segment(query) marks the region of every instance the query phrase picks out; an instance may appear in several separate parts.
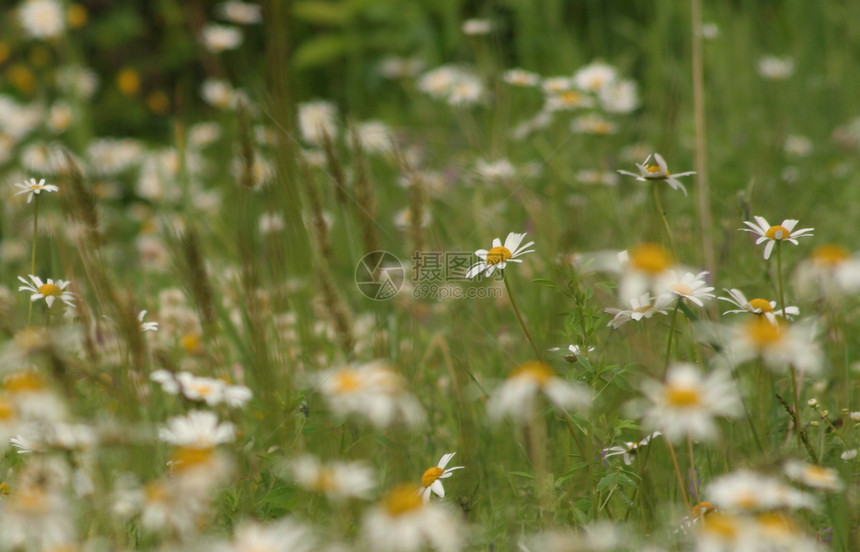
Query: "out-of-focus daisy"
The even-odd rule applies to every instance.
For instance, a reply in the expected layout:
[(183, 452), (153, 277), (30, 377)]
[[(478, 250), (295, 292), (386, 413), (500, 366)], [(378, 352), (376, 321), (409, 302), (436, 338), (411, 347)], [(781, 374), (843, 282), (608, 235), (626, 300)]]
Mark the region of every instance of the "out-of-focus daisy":
[(686, 363), (677, 363), (669, 367), (664, 383), (646, 379), (642, 384), (642, 390), (650, 404), (637, 407), (634, 402), (633, 410), (644, 409), (642, 420), (644, 426), (653, 430), (662, 430), (670, 441), (676, 442), (688, 436), (695, 439), (712, 440), (717, 437), (717, 428), (714, 418), (720, 416), (737, 417), (740, 413), (740, 399), (728, 373), (723, 370), (715, 370), (704, 376), (696, 365)]
[(493, 419), (498, 420), (506, 416), (525, 423), (531, 416), (538, 393), (543, 393), (552, 403), (561, 408), (585, 409), (591, 404), (591, 393), (587, 388), (579, 384), (569, 382), (557, 376), (550, 366), (545, 363), (537, 361), (527, 361), (514, 369), (509, 376), (491, 395), (487, 404), (488, 415)]
[(486, 161), (480, 158), (476, 163), (474, 171), (477, 178), (483, 181), (489, 182), (510, 180), (516, 176), (516, 169), (512, 163), (507, 159), (499, 159), (495, 161)]
[(805, 462), (797, 460), (790, 460), (785, 463), (784, 468), (786, 475), (791, 479), (811, 488), (830, 491), (840, 491), (844, 486), (836, 471), (830, 468), (809, 464)]
[(366, 516), (363, 525), (363, 536), (370, 549), (385, 552), (416, 552), (428, 549), (443, 552), (453, 552), (461, 549), (463, 542), (463, 531), (458, 521), (443, 507), (435, 503), (424, 503), (417, 486), (406, 484), (393, 488)]
[(372, 154), (386, 154), (391, 152), (393, 148), (393, 140), (391, 128), (380, 121), (366, 121), (357, 125), (356, 130), (363, 151)]
[(18, 19), (21, 26), (30, 37), (42, 39), (50, 39), (62, 35), (65, 30), (65, 19), (62, 6), (56, 0), (26, 0), (18, 9)]
[(367, 364), (337, 368), (318, 375), (316, 379), (316, 386), (323, 394), (330, 408), (339, 416), (364, 417), (377, 427), (387, 427), (398, 422), (402, 422), (409, 426), (419, 425), (424, 419), (424, 412), (417, 400), (408, 392), (405, 379), (385, 362), (376, 361)]
[(642, 447), (648, 445), (651, 440), (656, 437), (663, 434), (659, 431), (655, 431), (638, 442), (625, 442), (624, 445), (610, 447), (602, 450), (601, 454), (603, 458), (608, 458), (614, 456), (621, 455), (623, 462), (627, 465), (631, 465), (635, 456)]
[(724, 339), (727, 357), (735, 366), (760, 356), (770, 368), (780, 370), (791, 364), (800, 370), (810, 373), (816, 373), (820, 371), (823, 361), (823, 353), (814, 338), (817, 332), (815, 322), (807, 320), (803, 320), (790, 324), (782, 318), (776, 319), (778, 323), (774, 324), (763, 317), (755, 317), (741, 324), (730, 327)]
[(540, 81), (540, 76), (535, 73), (520, 69), (511, 69), (504, 72), (502, 77), (503, 81), (514, 86), (529, 87), (537, 86)]
[(397, 79), (414, 76), (421, 72), (425, 66), (425, 62), (419, 58), (404, 58), (396, 56), (388, 56), (383, 58), (378, 67), (378, 71), (383, 77), (391, 79)]
[(235, 441), (235, 430), (233, 424), (226, 422), (219, 422), (217, 415), (213, 412), (209, 411), (194, 410), (183, 416), (174, 417), (169, 419), (166, 426), (159, 429), (159, 439), (175, 446), (193, 448), (209, 448), (219, 444), (229, 443)]
[(673, 303), (673, 298), (668, 295), (659, 295), (653, 299), (650, 294), (647, 292), (638, 297), (634, 297), (629, 300), (630, 309), (605, 308), (605, 312), (614, 315), (613, 319), (607, 325), (616, 329), (628, 321), (639, 321), (643, 319), (649, 319), (656, 314), (667, 314), (667, 311)]
[(685, 299), (701, 307), (705, 306), (703, 300), (713, 299), (715, 297), (713, 293), (714, 287), (706, 285), (705, 277), (708, 273), (706, 271), (695, 274), (686, 271), (679, 279), (673, 270), (670, 276), (666, 277), (661, 283), (661, 287), (669, 294), (680, 299)]
[(764, 260), (769, 258), (777, 241), (778, 242), (786, 241), (798, 246), (797, 238), (806, 237), (811, 237), (814, 228), (807, 228), (795, 230), (795, 227), (799, 221), (792, 219), (784, 219), (780, 225), (771, 226), (765, 218), (760, 216), (754, 216), (755, 223), (748, 221), (743, 222), (749, 227), (740, 229), (757, 235), (756, 246), (766, 242), (764, 253)]
[(213, 24), (208, 24), (202, 29), (201, 40), (205, 48), (212, 53), (217, 53), (238, 48), (241, 44), (243, 37), (241, 32), (238, 28), (223, 25)]
[(705, 519), (708, 515), (716, 511), (716, 507), (711, 503), (707, 501), (702, 501), (693, 506), (689, 515), (683, 517), (680, 521), (679, 526), (675, 533), (679, 533), (686, 534), (693, 527), (697, 525), (700, 521)]
[(518, 257), (535, 251), (528, 248), (534, 245), (533, 241), (521, 245), (527, 233), (516, 233), (512, 232), (507, 235), (504, 246), (499, 238), (494, 239), (490, 250), (479, 249), (474, 254), (482, 260), (468, 268), (465, 278), (470, 279), (475, 277), (483, 272), (486, 277), (490, 277), (496, 270), (504, 270), (508, 262), (523, 262)]
[(549, 77), (541, 80), (541, 87), (544, 92), (548, 94), (559, 94), (570, 90), (575, 86), (569, 77)]
[(230, 545), (221, 549), (216, 546), (215, 552), (275, 552), (279, 551), (302, 552), (309, 552), (321, 549), (318, 544), (314, 535), (310, 528), (296, 521), (286, 518), (270, 524), (262, 524), (254, 522), (247, 522), (238, 526), (235, 531)]
[(464, 34), (470, 36), (477, 36), (486, 35), (490, 33), (492, 29), (492, 25), (491, 21), (484, 19), (468, 19), (462, 23), (461, 29)]
[(209, 104), (220, 109), (225, 109), (232, 108), (236, 103), (238, 96), (238, 91), (228, 82), (224, 80), (214, 79), (209, 78), (203, 81), (200, 91), (202, 99)]
[(814, 499), (808, 494), (793, 487), (773, 476), (760, 474), (746, 469), (742, 469), (716, 478), (704, 490), (704, 496), (718, 508), (723, 511), (734, 513), (750, 513), (775, 510), (783, 508), (793, 509), (810, 508), (815, 505)]
[(573, 76), (573, 81), (576, 87), (582, 90), (593, 92), (597, 92), (614, 82), (617, 77), (617, 70), (613, 67), (601, 61), (595, 61), (590, 64), (579, 69)]
[(445, 497), (445, 492), (441, 479), (449, 478), (455, 470), (461, 469), (465, 466), (458, 466), (446, 468), (447, 465), (456, 453), (445, 453), (441, 458), (436, 466), (427, 469), (423, 474), (421, 478), (421, 493), (425, 503), (430, 500), (431, 493), (435, 493), (438, 497)]
[(333, 103), (326, 101), (315, 101), (298, 104), (298, 123), (301, 136), (303, 140), (311, 144), (319, 145), (323, 143), (326, 136), (331, 140), (335, 139), (338, 133), (337, 118), (337, 111), (336, 107)]
[(661, 295), (666, 289), (660, 289), (659, 283), (668, 278), (673, 278), (675, 263), (669, 251), (660, 244), (643, 242), (617, 254), (618, 265), (622, 273), (619, 289), (619, 294), (623, 302), (628, 302), (650, 291), (653, 295)]
[(158, 331), (159, 322), (144, 322), (144, 319), (148, 311), (143, 309), (138, 316), (138, 320), (140, 327), (141, 331)]
[(606, 112), (610, 113), (625, 114), (634, 111), (639, 105), (638, 88), (635, 82), (628, 80), (616, 82), (604, 87), (599, 91), (598, 96), (601, 105)]
[(841, 453), (840, 457), (842, 460), (847, 462), (855, 459), (858, 455), (858, 449), (850, 449)]
[(798, 157), (808, 157), (812, 151), (813, 147), (812, 141), (807, 137), (799, 135), (788, 135), (784, 142), (783, 148), (786, 154)]
[(223, 403), (233, 407), (242, 406), (253, 397), (249, 388), (239, 385), (231, 385), (220, 379), (197, 376), (187, 372), (172, 373), (164, 369), (154, 371), (150, 376), (151, 380), (161, 384), (163, 390), (167, 393), (175, 395), (180, 393), (186, 398), (193, 401), (204, 402), (209, 406), (213, 406)]
[(602, 135), (616, 134), (618, 125), (597, 114), (592, 113), (581, 116), (573, 120), (570, 125), (571, 132), (576, 133)]
[(582, 92), (577, 90), (568, 90), (555, 94), (551, 94), (546, 97), (546, 101), (544, 109), (547, 111), (560, 111), (591, 107), (594, 105), (593, 99)]
[(819, 294), (831, 300), (860, 291), (860, 258), (841, 245), (835, 244), (825, 244), (814, 248), (809, 257), (799, 264), (793, 276), (793, 281), (798, 292), (808, 297)]
[(576, 172), (576, 178), (579, 182), (587, 184), (598, 184), (613, 187), (617, 185), (619, 180), (618, 175), (613, 172), (587, 169)]
[(24, 285), (18, 288), (19, 291), (26, 291), (31, 293), (31, 303), (43, 298), (50, 309), (56, 299), (59, 299), (68, 306), (74, 307), (74, 295), (65, 289), (70, 285), (69, 281), (48, 279), (44, 282), (37, 276), (29, 274), (30, 282), (20, 276), (18, 278)]
[(236, 24), (250, 24), (261, 23), (263, 20), (261, 6), (254, 4), (246, 3), (236, 0), (220, 3), (217, 7), (217, 13), (223, 18)]
[(347, 498), (355, 498), (368, 499), (376, 485), (373, 472), (370, 467), (360, 462), (334, 462), (323, 464), (313, 456), (304, 456), (290, 461), (287, 465), (289, 473), (299, 486), (307, 490), (325, 494), (330, 500), (341, 500)]
[[(686, 176), (695, 175), (695, 171), (691, 171), (680, 173), (670, 173), (666, 162), (660, 154), (656, 153), (649, 157), (641, 164), (635, 163), (640, 173), (639, 175), (619, 169), (617, 173), (634, 177), (636, 180), (644, 182), (651, 181), (665, 181), (672, 188), (676, 190), (680, 190), (687, 196), (686, 187), (677, 179)], [(651, 163), (652, 156), (657, 165)]]
[[(739, 313), (748, 313), (765, 316), (772, 323), (777, 323), (776, 316), (783, 316), (783, 309), (776, 309), (776, 302), (760, 298), (755, 298), (748, 301), (742, 291), (735, 289), (724, 289), (729, 297), (718, 297), (719, 300), (726, 301), (740, 308), (739, 309), (729, 310), (722, 314)], [(799, 308), (795, 306), (789, 306), (785, 308), (785, 314), (789, 318), (799, 315)]]
[(758, 70), (760, 75), (765, 78), (771, 80), (784, 80), (790, 77), (794, 71), (794, 63), (792, 58), (788, 57), (781, 57), (768, 55), (760, 58), (758, 64)]
[(34, 195), (38, 195), (42, 192), (58, 192), (59, 188), (55, 185), (50, 184), (46, 184), (45, 179), (41, 179), (37, 182), (35, 178), (31, 178), (23, 183), (15, 183), (14, 186), (20, 189), (14, 194), (16, 195), (27, 194), (27, 202), (28, 204), (32, 202)]

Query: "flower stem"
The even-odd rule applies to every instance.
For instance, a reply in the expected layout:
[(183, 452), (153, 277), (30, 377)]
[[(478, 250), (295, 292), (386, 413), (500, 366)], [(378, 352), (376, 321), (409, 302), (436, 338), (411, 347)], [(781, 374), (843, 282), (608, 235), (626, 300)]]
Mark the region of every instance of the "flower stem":
[[(37, 196), (34, 200), (33, 238), (31, 254), (31, 262), (30, 275), (36, 275), (36, 261), (38, 222), (38, 208), (39, 202)], [(27, 328), (29, 328), (31, 324), (33, 305), (33, 301), (30, 301), (28, 309)]]
[[(666, 438), (666, 442), (668, 446), (678, 481), (683, 500), (688, 512), (692, 509), (686, 491), (678, 462), (671, 439)], [(665, 436), (665, 429), (664, 434)]]
[(682, 298), (678, 298), (678, 299), (672, 313), (668, 337), (667, 340), (667, 345), (665, 358), (663, 379), (665, 379), (666, 373), (669, 365), (673, 338), (675, 332), (677, 315), (679, 309), (683, 300)]
[(697, 505), (700, 502), (698, 489), (696, 481), (696, 472), (694, 459), (692, 439), (688, 433), (687, 438), (687, 452), (688, 452), (690, 468), (689, 474), (691, 482), (693, 499)]
[(655, 207), (661, 219), (666, 232), (669, 243), (673, 255), (677, 260), (677, 254), (671, 230), (663, 208), (661, 199), (660, 198), (660, 190), (657, 181), (651, 184)]
[(543, 361), (542, 355), (526, 325), (525, 321), (517, 304), (508, 281), (506, 273), (503, 273), (503, 278), (509, 299), (524, 332), (527, 338), (534, 350), (538, 360)]
[[(803, 448), (799, 412), (799, 387), (796, 370), (792, 362), (789, 366), (792, 386), (792, 393), (794, 409), (793, 415), (798, 448)], [(787, 320), (786, 313), (786, 306), (784, 292), (782, 272), (782, 267), (781, 240), (776, 240), (777, 266), (777, 281), (780, 304), (783, 320)]]

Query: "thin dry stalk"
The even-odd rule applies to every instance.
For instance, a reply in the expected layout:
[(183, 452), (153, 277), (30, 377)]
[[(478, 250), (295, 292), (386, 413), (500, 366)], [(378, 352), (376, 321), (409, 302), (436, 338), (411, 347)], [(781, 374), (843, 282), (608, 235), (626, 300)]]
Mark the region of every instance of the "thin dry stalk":
[(101, 246), (101, 237), (99, 231), (99, 219), (95, 196), (85, 183), (80, 169), (74, 159), (67, 151), (63, 150), (64, 163), (62, 173), (65, 178), (65, 186), (70, 192), (63, 195), (68, 212), (73, 219), (84, 225), (86, 232), (86, 243), (95, 250)]
[(376, 228), (376, 203), (372, 190), (365, 156), (357, 130), (353, 127), (350, 134), (354, 157), (355, 195), (358, 213), (365, 249), (367, 253), (379, 250)]
[(256, 160), (255, 150), (253, 145), (252, 132), (247, 107), (243, 102), (237, 108), (239, 149), (240, 149), (241, 170), (239, 180), (240, 187), (247, 190), (253, 189), (256, 185), (256, 181), (254, 168)]
[(322, 293), (325, 306), (332, 319), (339, 343), (341, 347), (348, 356), (352, 354), (355, 342), (353, 335), (349, 313), (336, 291), (332, 281), (330, 271), (326, 268), (321, 268), (317, 270), (317, 281), (319, 282)]
[(300, 160), (299, 162), (305, 190), (307, 196), (310, 213), (313, 234), (319, 251), (321, 255), (327, 262), (331, 262), (332, 256), (332, 252), (330, 244), (329, 229), (323, 214), (321, 199), (315, 178), (312, 171), (308, 165)]
[(195, 229), (189, 226), (181, 239), (182, 252), (185, 259), (186, 281), (190, 283), (190, 289), (191, 295), (200, 313), (205, 333), (209, 334), (214, 329), (216, 320), (216, 311), (214, 303), (212, 287), (204, 262), (198, 235)]
[(330, 174), (334, 182), (337, 201), (342, 205), (346, 205), (348, 197), (346, 178), (346, 174), (343, 166), (338, 159), (333, 141), (324, 128), (323, 130), (323, 146)]

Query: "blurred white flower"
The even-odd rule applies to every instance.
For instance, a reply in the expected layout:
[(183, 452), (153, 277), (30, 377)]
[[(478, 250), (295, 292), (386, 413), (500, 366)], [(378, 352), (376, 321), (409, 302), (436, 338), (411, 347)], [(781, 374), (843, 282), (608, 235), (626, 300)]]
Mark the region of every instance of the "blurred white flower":
[(201, 36), (201, 40), (205, 48), (212, 53), (217, 53), (238, 48), (241, 44), (243, 38), (241, 30), (233, 27), (215, 24), (208, 24), (202, 29)]
[(514, 369), (510, 375), (491, 395), (487, 403), (487, 411), (490, 418), (497, 421), (504, 417), (509, 417), (520, 422), (527, 422), (532, 415), (538, 393), (544, 394), (555, 406), (565, 409), (570, 408), (579, 410), (588, 408), (591, 403), (591, 394), (588, 388), (580, 384), (567, 381), (557, 376), (550, 366), (540, 361), (527, 361)]
[(298, 123), (301, 136), (305, 142), (316, 145), (322, 145), (326, 137), (332, 141), (338, 136), (337, 115), (337, 108), (333, 103), (326, 101), (315, 101), (298, 104)]
[(579, 69), (573, 76), (573, 82), (575, 86), (581, 90), (592, 92), (597, 92), (614, 83), (617, 77), (617, 70), (612, 66), (600, 61), (595, 61), (590, 64)]
[(760, 75), (765, 78), (771, 80), (785, 80), (792, 76), (794, 72), (794, 63), (791, 57), (780, 57), (768, 55), (760, 58), (758, 64), (758, 70)]
[(246, 3), (236, 0), (232, 0), (219, 4), (216, 8), (217, 13), (223, 18), (236, 24), (250, 24), (261, 23), (263, 20), (262, 10), (261, 6), (254, 4)]
[(42, 39), (50, 39), (58, 37), (65, 32), (65, 19), (62, 6), (56, 0), (25, 0), (18, 10), (18, 19), (19, 23), (30, 37)]
[(324, 464), (314, 457), (306, 455), (289, 461), (286, 465), (290, 475), (299, 486), (307, 490), (324, 494), (331, 500), (339, 501), (348, 498), (368, 499), (376, 486), (373, 469), (361, 462), (330, 462)]
[(492, 29), (492, 25), (491, 21), (484, 19), (476, 19), (468, 19), (463, 22), (461, 29), (464, 34), (470, 36), (475, 36), (486, 35), (490, 33)]

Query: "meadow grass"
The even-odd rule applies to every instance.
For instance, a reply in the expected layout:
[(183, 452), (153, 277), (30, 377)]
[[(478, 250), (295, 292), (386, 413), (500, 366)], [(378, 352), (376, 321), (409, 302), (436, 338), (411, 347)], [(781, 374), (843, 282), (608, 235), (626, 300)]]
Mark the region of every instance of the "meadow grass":
[[(200, 2), (108, 6), (28, 0), (4, 9), (0, 47), (0, 166), (6, 198), (0, 222), (1, 450), (0, 550), (244, 549), (265, 550), (857, 550), (857, 542), (858, 323), (860, 186), (855, 182), (860, 133), (856, 95), (860, 5), (834, 1), (628, 2), (303, 1), (210, 7)], [(202, 39), (210, 23), (226, 21), (243, 39)], [(375, 250), (398, 260), (368, 275), (361, 260)], [(701, 66), (701, 97), (694, 100), (694, 66)], [(63, 76), (92, 66), (92, 76)], [(530, 72), (512, 84), (514, 67)], [(705, 169), (710, 193), (700, 200)], [(693, 10), (702, 10), (696, 39)]]

